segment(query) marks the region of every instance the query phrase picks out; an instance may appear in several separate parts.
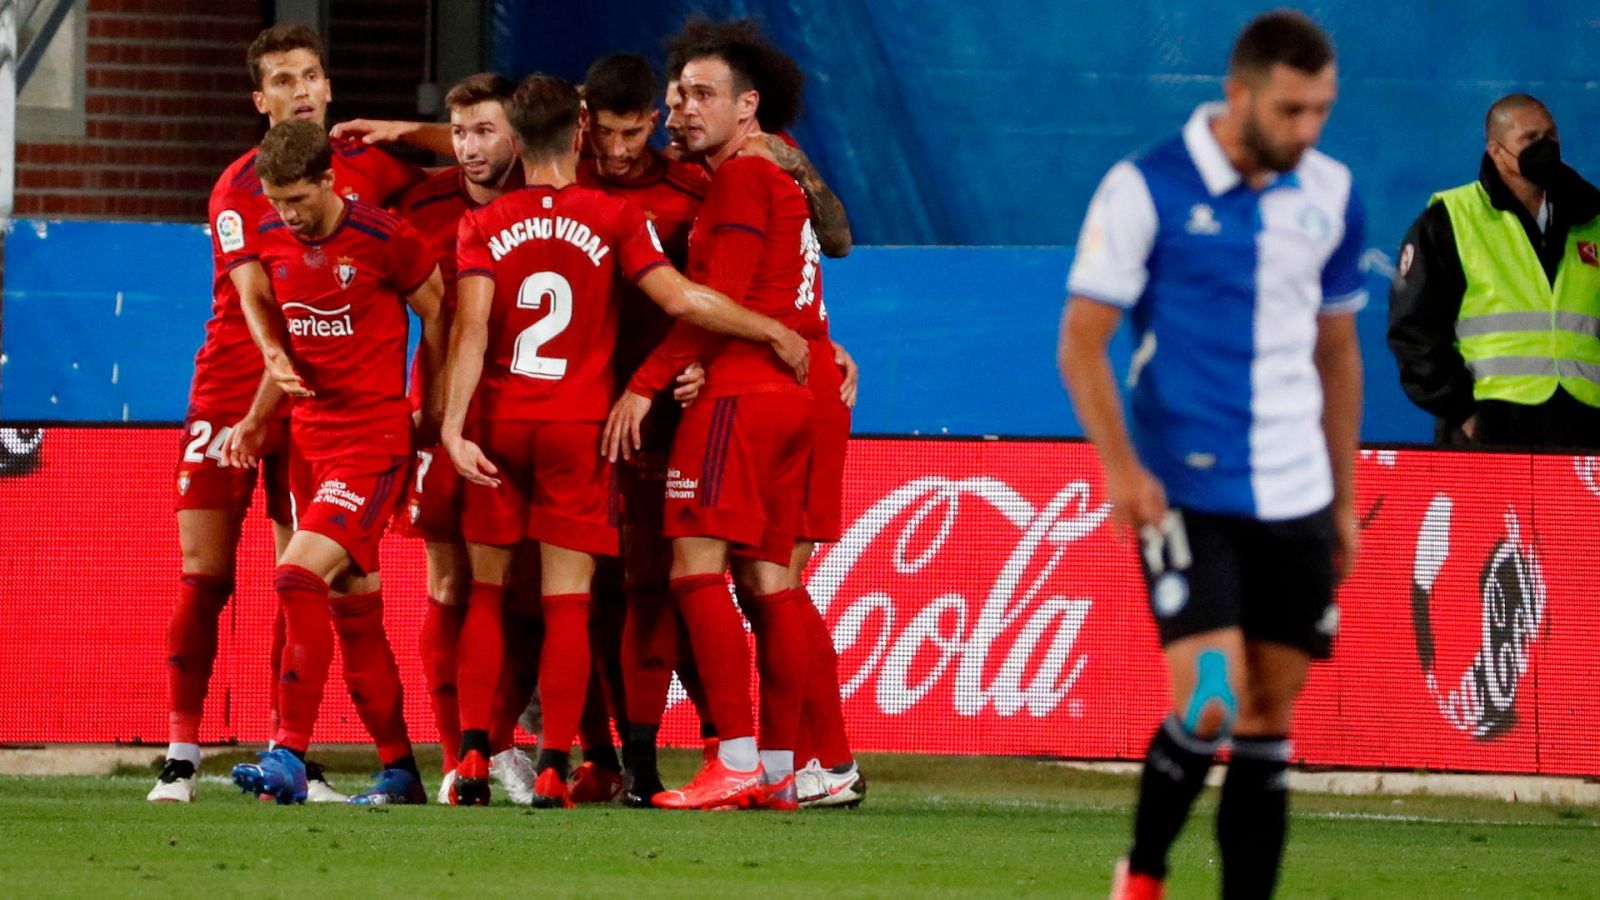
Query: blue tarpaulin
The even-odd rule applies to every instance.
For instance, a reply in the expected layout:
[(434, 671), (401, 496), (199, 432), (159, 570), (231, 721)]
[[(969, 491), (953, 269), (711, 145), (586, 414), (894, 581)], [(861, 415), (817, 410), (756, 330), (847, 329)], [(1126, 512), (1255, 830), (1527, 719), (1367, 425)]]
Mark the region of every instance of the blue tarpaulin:
[[(1055, 371), (1054, 344), (1070, 250), (1057, 247), (860, 247), (846, 259), (825, 262), (824, 290), (834, 336), (857, 357), (865, 373), (854, 427), (857, 433), (1054, 436), (1080, 433)], [(75, 222), (21, 223), (8, 240), (3, 333), (5, 358), (0, 370), (0, 417), (13, 420), (179, 420), (183, 415), (193, 361), (210, 310), (210, 244), (202, 226)], [(1369, 373), (1365, 438), (1378, 441), (1428, 440), (1429, 420), (1404, 401), (1383, 343), (1383, 278), (1368, 276), (1377, 302), (1359, 318)], [(1113, 350), (1119, 363), (1126, 360), (1131, 342), (1121, 335)]]

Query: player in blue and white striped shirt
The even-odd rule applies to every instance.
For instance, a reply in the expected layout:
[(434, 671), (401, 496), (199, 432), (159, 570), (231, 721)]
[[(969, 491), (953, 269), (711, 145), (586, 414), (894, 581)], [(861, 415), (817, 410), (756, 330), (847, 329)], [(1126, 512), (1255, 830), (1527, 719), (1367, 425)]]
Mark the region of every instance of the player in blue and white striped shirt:
[[(1358, 264), (1365, 218), (1348, 168), (1314, 149), (1337, 93), (1333, 46), (1314, 22), (1299, 13), (1280, 11), (1261, 15), (1241, 33), (1230, 61), (1225, 102), (1200, 106), (1179, 135), (1111, 168), (1091, 203), (1069, 280), (1059, 359), (1078, 415), (1104, 464), (1108, 494), (1123, 521), (1138, 530), (1153, 610), (1169, 665), (1174, 711), (1153, 738), (1142, 777), (1133, 844), (1114, 896), (1158, 896), (1168, 853), (1222, 741), (1232, 738), (1231, 762), (1218, 813), (1224, 897), (1268, 896), (1274, 888), (1286, 827), (1289, 720), (1312, 658), (1327, 658), (1338, 622), (1332, 587), (1356, 553), (1352, 476), (1360, 415), (1361, 369), (1354, 314), (1367, 301)], [(1127, 420), (1105, 348), (1125, 314), (1136, 333)]]

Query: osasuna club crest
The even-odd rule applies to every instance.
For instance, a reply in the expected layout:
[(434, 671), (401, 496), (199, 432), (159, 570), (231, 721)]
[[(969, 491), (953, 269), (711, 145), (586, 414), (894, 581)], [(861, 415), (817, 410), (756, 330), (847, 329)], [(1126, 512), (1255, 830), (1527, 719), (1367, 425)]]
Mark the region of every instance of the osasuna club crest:
[(353, 281), (357, 274), (357, 269), (352, 258), (348, 257), (339, 257), (333, 271), (341, 288), (347, 288)]

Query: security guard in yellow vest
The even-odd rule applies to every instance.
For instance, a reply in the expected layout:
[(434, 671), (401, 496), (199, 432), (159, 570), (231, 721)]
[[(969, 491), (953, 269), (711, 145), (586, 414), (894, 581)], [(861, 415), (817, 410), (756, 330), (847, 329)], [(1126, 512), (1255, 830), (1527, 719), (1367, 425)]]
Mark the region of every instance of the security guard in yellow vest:
[(1515, 93), (1494, 103), (1486, 118), (1487, 146), (1478, 181), (1436, 194), (1409, 231), (1400, 250), (1391, 287), (1388, 343), (1398, 362), (1402, 385), (1410, 399), (1437, 418), (1436, 439), (1441, 443), (1600, 448), (1600, 193), (1560, 161), (1558, 135), (1552, 116), (1538, 99)]

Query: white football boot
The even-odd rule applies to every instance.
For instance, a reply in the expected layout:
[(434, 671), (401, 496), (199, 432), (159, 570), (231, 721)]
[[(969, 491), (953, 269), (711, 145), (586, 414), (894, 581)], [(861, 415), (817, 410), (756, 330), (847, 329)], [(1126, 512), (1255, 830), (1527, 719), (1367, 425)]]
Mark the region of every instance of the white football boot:
[(853, 760), (844, 771), (838, 772), (822, 767), (818, 759), (811, 759), (802, 770), (795, 772), (796, 791), (800, 808), (819, 808), (834, 807), (855, 808), (863, 802), (867, 787), (866, 782), (857, 764)]
[(306, 803), (346, 803), (349, 797), (333, 787), (326, 779), (323, 766), (319, 763), (312, 761), (306, 761), (307, 777), (307, 790)]
[(187, 760), (167, 759), (155, 785), (147, 795), (147, 801), (157, 803), (190, 803), (197, 794), (197, 771), (195, 765)]
[(490, 760), (489, 773), (505, 792), (505, 796), (513, 803), (520, 806), (532, 806), (534, 801), (534, 786), (537, 779), (537, 773), (531, 760), (520, 748), (513, 747), (493, 755)]
[(437, 803), (443, 805), (451, 805), (450, 792), (453, 785), (456, 779), (456, 769), (452, 769), (445, 773), (436, 797)]

